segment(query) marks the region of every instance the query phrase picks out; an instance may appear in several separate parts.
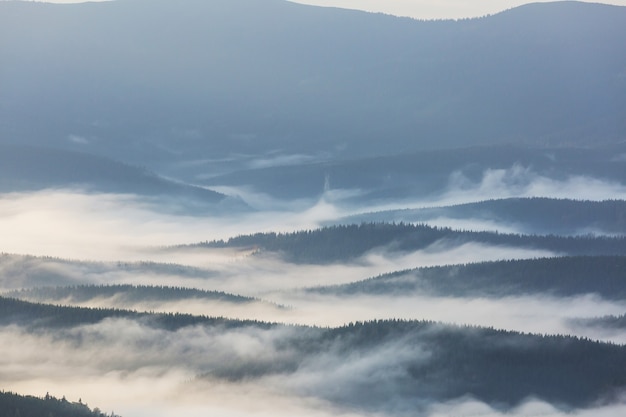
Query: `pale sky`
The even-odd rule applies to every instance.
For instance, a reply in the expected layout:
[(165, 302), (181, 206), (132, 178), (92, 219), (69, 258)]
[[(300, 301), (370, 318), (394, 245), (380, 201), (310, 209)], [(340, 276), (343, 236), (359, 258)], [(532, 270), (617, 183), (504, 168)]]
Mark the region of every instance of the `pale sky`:
[[(477, 17), (496, 13), (528, 3), (554, 1), (552, 0), (535, 0), (531, 1), (517, 0), (289, 0), (297, 3), (362, 10), (373, 12), (378, 12), (400, 16), (406, 16), (421, 19), (429, 19)], [(626, 0), (610, 0), (606, 1), (588, 1), (594, 3), (602, 3), (626, 6)]]
[[(289, 0), (296, 3), (370, 11), (400, 16), (406, 16), (421, 19), (435, 19), (475, 17), (491, 14), (532, 2), (547, 2), (553, 0), (536, 0), (532, 1), (524, 0)], [(602, 3), (626, 6), (626, 0), (607, 0)], [(84, 0), (47, 0), (52, 3), (77, 3), (84, 2)]]

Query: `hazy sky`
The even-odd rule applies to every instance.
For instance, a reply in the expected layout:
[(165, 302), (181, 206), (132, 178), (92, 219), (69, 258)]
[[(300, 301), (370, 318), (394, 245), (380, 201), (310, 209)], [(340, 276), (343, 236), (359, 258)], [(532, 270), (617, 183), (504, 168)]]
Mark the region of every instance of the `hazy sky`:
[[(297, 3), (371, 11), (401, 16), (407, 16), (422, 19), (473, 17), (496, 13), (500, 11), (531, 2), (522, 0), (474, 0), (470, 1), (464, 0), (290, 0)], [(596, 2), (626, 6), (626, 0), (612, 0)], [(52, 3), (79, 3), (83, 0), (48, 0)], [(546, 2), (551, 0), (535, 0), (532, 2)]]
[[(290, 0), (297, 3), (365, 10), (374, 12), (378, 12), (401, 16), (407, 16), (422, 19), (453, 18), (476, 17), (494, 13), (532, 2), (522, 0), (474, 0), (470, 1), (464, 0)], [(605, 3), (626, 6), (626, 0), (612, 0), (593, 3)], [(534, 0), (533, 2), (547, 2), (553, 0)]]

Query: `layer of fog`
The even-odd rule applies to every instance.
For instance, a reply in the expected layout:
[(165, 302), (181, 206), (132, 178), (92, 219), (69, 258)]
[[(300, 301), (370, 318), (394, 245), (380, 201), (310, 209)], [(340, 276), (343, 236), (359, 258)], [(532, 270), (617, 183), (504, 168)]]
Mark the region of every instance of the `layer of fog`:
[[(13, 326), (0, 328), (0, 341), (11, 341), (0, 359), (0, 384), (8, 390), (43, 395), (44, 391), (54, 395), (76, 398), (105, 410), (113, 410), (127, 417), (150, 415), (180, 415), (173, 410), (184, 410), (183, 415), (302, 415), (306, 416), (357, 415), (339, 409), (326, 401), (329, 378), (345, 385), (346, 395), (352, 395), (348, 388), (355, 382), (360, 381), (369, 370), (378, 370), (384, 363), (395, 364), (422, 354), (417, 347), (404, 346), (402, 341), (394, 341), (337, 365), (341, 358), (351, 356), (337, 351), (318, 352), (304, 358), (289, 348), (281, 347), (280, 342), (291, 337), (296, 328), (280, 328), (266, 330), (250, 327), (235, 329), (191, 327), (172, 332), (147, 327), (130, 320), (109, 319), (97, 324), (46, 333), (28, 333)], [(299, 364), (296, 368), (262, 374), (255, 378), (236, 381), (218, 376), (196, 379), (198, 375), (226, 372), (239, 365), (257, 367), (285, 362)], [(407, 358), (397, 355), (387, 359), (389, 351), (404, 352)]]
[[(393, 209), (429, 207), (475, 202), (490, 199), (514, 197), (547, 197), (589, 200), (626, 199), (626, 185), (592, 178), (575, 176), (560, 181), (538, 175), (529, 168), (516, 165), (508, 169), (486, 170), (479, 182), (472, 181), (459, 172), (451, 175), (448, 187), (442, 194), (428, 198), (415, 198), (374, 205), (361, 201), (356, 204), (350, 201), (363, 190), (327, 190), (320, 199), (291, 202), (282, 201), (251, 191), (240, 189), (241, 195), (250, 204), (264, 210), (250, 213), (179, 215), (167, 210), (167, 203), (162, 200), (159, 204), (130, 195), (104, 194), (87, 194), (74, 190), (53, 190), (28, 193), (0, 194), (0, 249), (5, 252), (79, 259), (117, 261), (149, 260), (151, 255), (145, 252), (146, 248), (217, 239), (226, 239), (236, 235), (263, 232), (287, 232), (314, 228), (352, 214)], [(514, 225), (500, 225), (479, 223), (468, 219), (464, 223), (451, 224), (474, 230), (485, 228), (506, 231), (516, 230)]]
[[(513, 198), (528, 198), (537, 197), (595, 201), (618, 199), (626, 200), (626, 185), (616, 181), (578, 175), (572, 175), (563, 179), (554, 179), (538, 173), (529, 167), (516, 164), (506, 169), (486, 169), (478, 180), (471, 179), (461, 171), (456, 171), (450, 174), (447, 185), (440, 191), (426, 195), (368, 199), (368, 189), (334, 189), (326, 187), (322, 195), (286, 201), (255, 190), (253, 185), (239, 186), (215, 186), (211, 189), (230, 195), (238, 195), (252, 207), (271, 214), (298, 212), (310, 221), (301, 223), (305, 228), (345, 221), (348, 216), (366, 213), (373, 213), (395, 210), (428, 208), (480, 202), (487, 200)], [(498, 222), (486, 219), (460, 218), (442, 218), (426, 220), (426, 224), (469, 230), (497, 231), (503, 233), (527, 233), (523, 225)], [(411, 221), (400, 218), (401, 214), (395, 213), (388, 221)], [(598, 231), (581, 229), (571, 233), (592, 233)], [(290, 224), (293, 218), (288, 215), (284, 219)], [(407, 184), (396, 184), (402, 186)]]
[(539, 197), (580, 200), (597, 201), (616, 199), (626, 200), (626, 185), (619, 182), (584, 176), (574, 175), (562, 180), (548, 177), (539, 174), (531, 168), (516, 164), (506, 169), (488, 169), (483, 172), (480, 181), (475, 181), (469, 178), (461, 171), (456, 171), (450, 175), (446, 189), (436, 196), (422, 199), (407, 199), (376, 205), (360, 212), (367, 212), (413, 208), (438, 207), (472, 203), (494, 199)]
[[(321, 265), (291, 264), (271, 254), (250, 256), (248, 252), (206, 248), (146, 251), (141, 255), (153, 257), (162, 264), (143, 268), (141, 263), (126, 267), (118, 262), (106, 263), (71, 262), (58, 259), (26, 257), (15, 255), (0, 256), (0, 289), (9, 290), (39, 286), (47, 286), (87, 284), (101, 285), (106, 284), (158, 285), (190, 287), (206, 290), (220, 291), (253, 297), (264, 297), (272, 293), (307, 287), (344, 284), (395, 271), (435, 265), (544, 257), (555, 255), (549, 251), (469, 243), (458, 245), (439, 241), (424, 249), (406, 253), (389, 253), (382, 250), (374, 250), (353, 261), (340, 264)], [(168, 266), (181, 264), (179, 272), (171, 272)], [(196, 268), (185, 274), (185, 265)]]
[[(52, 299), (48, 302), (93, 307), (112, 307), (146, 311), (180, 313), (318, 326), (339, 326), (350, 322), (389, 318), (428, 320), (490, 327), (542, 334), (569, 334), (622, 344), (626, 342), (626, 336), (621, 332), (573, 325), (572, 319), (591, 318), (607, 315), (622, 315), (626, 309), (626, 302), (605, 300), (593, 295), (559, 298), (541, 294), (499, 297), (457, 297), (435, 296), (417, 292), (387, 295), (325, 295), (308, 292), (304, 288), (351, 283), (389, 272), (423, 266), (514, 258), (532, 258), (551, 254), (545, 252), (495, 247), (476, 244), (466, 244), (452, 249), (444, 247), (439, 251), (429, 249), (400, 256), (393, 256), (382, 252), (370, 253), (353, 264), (329, 265), (293, 265), (273, 257), (251, 256), (211, 261), (212, 270), (196, 269), (187, 274), (182, 266), (179, 274), (166, 269), (159, 274), (160, 265), (152, 265), (150, 269), (142, 270), (141, 264), (122, 267), (115, 263), (80, 263), (51, 259), (4, 255), (0, 264), (0, 287), (6, 290), (39, 286), (105, 285), (120, 284), (188, 287), (256, 297), (262, 301), (248, 303), (182, 298), (162, 301), (134, 299), (122, 296), (102, 297), (77, 302), (70, 297), (64, 300)], [(206, 262), (212, 251), (198, 249), (194, 255), (199, 261)]]
[(321, 204), (299, 212), (270, 212), (216, 216), (196, 216), (174, 215), (135, 196), (110, 194), (87, 194), (70, 190), (32, 192), (0, 195), (0, 247), (5, 252), (79, 259), (116, 261), (146, 260), (151, 256), (144, 251), (149, 248), (217, 239), (224, 239), (241, 234), (269, 231), (283, 232), (317, 227), (320, 221), (332, 217), (335, 208), (328, 204)]
[(541, 295), (510, 296), (498, 298), (432, 296), (416, 294), (376, 296), (372, 295), (342, 296), (303, 294), (275, 295), (273, 300), (292, 306), (292, 309), (267, 318), (283, 322), (332, 327), (344, 325), (349, 322), (364, 321), (379, 319), (397, 319), (428, 320), (463, 325), (471, 325), (538, 334), (553, 334), (571, 335), (620, 344), (626, 344), (626, 335), (623, 331), (600, 328), (575, 326), (570, 320), (580, 318), (593, 318), (606, 315), (622, 315), (626, 309), (626, 302), (607, 301), (593, 295), (560, 298)]
[[(352, 355), (335, 345), (305, 357), (291, 357), (293, 352), (279, 342), (292, 337), (297, 329), (281, 328), (266, 330), (250, 327), (231, 329), (203, 327), (189, 327), (170, 332), (145, 326), (137, 322), (121, 319), (109, 319), (100, 323), (50, 332), (27, 332), (15, 326), (0, 327), (3, 354), (0, 358), (0, 384), (4, 389), (26, 394), (65, 396), (71, 401), (81, 399), (83, 403), (130, 417), (183, 415), (190, 416), (220, 415), (227, 416), (286, 416), (297, 415), (305, 417), (352, 416), (386, 417), (415, 415), (414, 399), (383, 395), (378, 412), (368, 412), (368, 407), (353, 411), (342, 406), (342, 400), (366, 400), (367, 393), (354, 391), (373, 377), (392, 385), (376, 387), (377, 393), (394, 390), (393, 384), (399, 380), (394, 375), (410, 362), (429, 360), (429, 352), (420, 345), (398, 337)], [(572, 416), (610, 415), (626, 410), (622, 404), (564, 413), (548, 404), (531, 399), (509, 412), (500, 412), (483, 403), (467, 398), (447, 403), (431, 403), (421, 415), (427, 416), (456, 415), (525, 416), (531, 415)], [(294, 361), (298, 366), (239, 380), (210, 377), (196, 379), (197, 375), (219, 372), (237, 364), (254, 367)], [(343, 399), (333, 403), (329, 398)]]
[(498, 298), (429, 296), (417, 294), (389, 296), (343, 296), (321, 295), (285, 292), (269, 295), (268, 299), (278, 304), (259, 302), (241, 304), (193, 299), (170, 300), (161, 302), (121, 300), (117, 298), (98, 298), (78, 303), (70, 299), (60, 300), (62, 304), (89, 307), (116, 308), (169, 313), (183, 313), (224, 317), (235, 319), (327, 327), (337, 327), (352, 322), (384, 319), (427, 320), (462, 325), (471, 325), (538, 334), (555, 334), (570, 335), (619, 344), (626, 344), (626, 335), (622, 330), (577, 325), (577, 320), (594, 318), (607, 315), (622, 315), (626, 310), (626, 302), (607, 301), (593, 295), (585, 295), (562, 298), (539, 295), (513, 296)]

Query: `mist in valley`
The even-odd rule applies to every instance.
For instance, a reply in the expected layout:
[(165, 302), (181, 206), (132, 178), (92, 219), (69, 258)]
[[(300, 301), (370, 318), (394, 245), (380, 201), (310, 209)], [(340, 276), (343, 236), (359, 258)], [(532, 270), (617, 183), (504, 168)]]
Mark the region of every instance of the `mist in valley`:
[[(0, 391), (16, 393), (15, 405), (55, 397), (94, 417), (201, 416), (405, 417), (412, 416), (614, 416), (626, 413), (626, 149), (624, 145), (626, 98), (624, 47), (625, 7), (573, 2), (541, 2), (474, 19), (425, 21), (276, 0), (160, 1), (118, 0), (64, 5), (11, 1), (0, 2), (0, 83)], [(31, 417), (28, 407), (0, 403), (11, 408), (7, 417)]]

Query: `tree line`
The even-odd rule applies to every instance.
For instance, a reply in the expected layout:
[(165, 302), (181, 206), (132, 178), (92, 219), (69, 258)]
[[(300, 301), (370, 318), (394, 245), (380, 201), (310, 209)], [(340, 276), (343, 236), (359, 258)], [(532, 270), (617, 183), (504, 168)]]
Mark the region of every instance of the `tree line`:
[(280, 253), (288, 261), (298, 263), (324, 264), (350, 260), (359, 257), (372, 250), (381, 249), (403, 252), (424, 249), (436, 242), (445, 242), (451, 247), (473, 242), (483, 244), (555, 251), (571, 255), (626, 255), (626, 237), (588, 236), (527, 235), (469, 231), (418, 224), (394, 223), (360, 223), (362, 224), (338, 225), (289, 233), (259, 233), (234, 237), (227, 240), (206, 241), (186, 247), (200, 247), (217, 248), (232, 247), (254, 249), (257, 253), (270, 252)]

